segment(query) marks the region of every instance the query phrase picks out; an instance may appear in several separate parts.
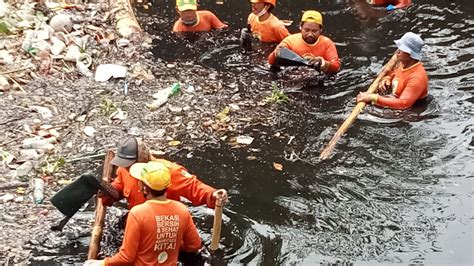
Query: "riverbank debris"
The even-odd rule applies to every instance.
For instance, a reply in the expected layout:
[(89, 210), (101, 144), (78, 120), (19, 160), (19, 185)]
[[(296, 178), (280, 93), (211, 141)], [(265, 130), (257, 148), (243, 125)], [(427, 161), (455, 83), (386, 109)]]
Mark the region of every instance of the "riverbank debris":
[(283, 165), (279, 163), (273, 162), (273, 166), (275, 170), (280, 171), (284, 170), (283, 169)]

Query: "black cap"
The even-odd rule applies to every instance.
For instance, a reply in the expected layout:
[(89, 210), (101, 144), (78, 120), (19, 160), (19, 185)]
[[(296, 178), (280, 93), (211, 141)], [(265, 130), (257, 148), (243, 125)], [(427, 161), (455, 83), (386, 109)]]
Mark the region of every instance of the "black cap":
[(119, 147), (116, 155), (112, 161), (110, 162), (114, 165), (121, 167), (128, 167), (137, 161), (138, 157), (138, 144), (137, 140), (133, 137), (128, 137), (122, 141), (119, 145)]

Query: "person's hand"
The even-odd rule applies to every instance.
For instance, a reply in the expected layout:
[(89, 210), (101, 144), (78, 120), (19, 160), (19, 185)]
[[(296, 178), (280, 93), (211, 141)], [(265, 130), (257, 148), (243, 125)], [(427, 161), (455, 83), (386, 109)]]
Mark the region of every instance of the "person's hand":
[(357, 96), (357, 103), (362, 102), (375, 104), (378, 98), (378, 96), (377, 94), (373, 94), (365, 92), (360, 92)]
[(325, 72), (328, 66), (328, 62), (322, 57), (319, 56), (314, 58), (309, 59), (308, 63), (313, 66), (314, 66), (316, 70)]
[(240, 36), (240, 40), (242, 43), (246, 41), (251, 41), (251, 34), (249, 30), (247, 29), (249, 28), (242, 28), (241, 31)]
[(280, 55), (280, 54), (282, 47), (280, 46), (278, 46), (276, 47), (274, 52), (276, 57), (279, 57)]
[(227, 191), (224, 189), (219, 189), (215, 191), (212, 194), (212, 198), (213, 200), (217, 200), (218, 195), (220, 194), (221, 199), (223, 204), (227, 202), (228, 196)]
[(362, 102), (368, 103), (372, 101), (371, 100), (368, 96), (368, 93), (364, 92), (360, 92), (357, 96), (357, 103)]
[(316, 57), (312, 58), (308, 60), (308, 64), (313, 66), (319, 70), (323, 59), (322, 57)]
[(386, 78), (384, 80), (383, 78), (379, 84), (379, 88), (377, 88), (383, 92), (385, 92), (390, 89), (391, 84), (391, 80)]
[(89, 259), (91, 260), (88, 260), (82, 265), (87, 266), (101, 266), (105, 265), (104, 260), (95, 260)]

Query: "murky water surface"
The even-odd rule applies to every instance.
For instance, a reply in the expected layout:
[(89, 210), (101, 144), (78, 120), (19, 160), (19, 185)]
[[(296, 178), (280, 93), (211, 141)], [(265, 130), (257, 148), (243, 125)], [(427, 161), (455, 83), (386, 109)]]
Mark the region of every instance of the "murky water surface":
[[(473, 98), (474, 76), (474, 4), (471, 0), (457, 1), (419, 1), (407, 11), (386, 15), (378, 11), (368, 12), (356, 4), (328, 1), (280, 0), (275, 13), (281, 18), (295, 20), (290, 30), (295, 33), (302, 10), (315, 8), (324, 12), (324, 32), (336, 42), (342, 62), (342, 70), (335, 81), (326, 82), (326, 86), (299, 91), (307, 84), (290, 81), (282, 74), (276, 81), (282, 90), (290, 91), (291, 103), (281, 110), (278, 126), (251, 128), (246, 133), (256, 139), (249, 147), (235, 149), (224, 143), (178, 154), (170, 158), (184, 165), (208, 184), (229, 189), (230, 203), (226, 206), (222, 236), (223, 252), (217, 260), (224, 264), (295, 265), (314, 265), (320, 262), (344, 261), (362, 265), (370, 263), (409, 263), (473, 265), (473, 242), (474, 112)], [(227, 0), (223, 6), (201, 0), (201, 8), (212, 10), (231, 25), (230, 30), (223, 33), (187, 37), (186, 41), (169, 33), (176, 17), (173, 1), (155, 2), (152, 12), (140, 13), (147, 31), (155, 34), (155, 55), (167, 61), (192, 61), (207, 67), (211, 73), (216, 70), (247, 77), (249, 82), (261, 82), (264, 88), (276, 79), (267, 71), (266, 56), (273, 47), (266, 45), (258, 46), (252, 54), (242, 54), (238, 45), (237, 32), (244, 24), (251, 7), (245, 1)], [(407, 111), (398, 111), (369, 108), (351, 128), (336, 147), (333, 157), (325, 161), (317, 159), (321, 150), (353, 108), (356, 94), (367, 89), (381, 67), (395, 51), (393, 41), (407, 31), (420, 32), (426, 43), (423, 62), (430, 78), (429, 84), (430, 102)], [(44, 260), (47, 266), (53, 261), (64, 263), (84, 260), (88, 239), (81, 232), (89, 229), (79, 216), (77, 225), (66, 229), (75, 232), (59, 250), (60, 256), (49, 248), (51, 255)], [(191, 208), (204, 241), (209, 245), (213, 211), (201, 207)], [(273, 169), (273, 161), (282, 164), (284, 168), (281, 172)], [(109, 244), (115, 236), (107, 234)], [(118, 214), (109, 216), (116, 220)], [(106, 253), (115, 251), (110, 247)], [(36, 258), (32, 263), (40, 264)], [(40, 255), (48, 252), (39, 250)]]

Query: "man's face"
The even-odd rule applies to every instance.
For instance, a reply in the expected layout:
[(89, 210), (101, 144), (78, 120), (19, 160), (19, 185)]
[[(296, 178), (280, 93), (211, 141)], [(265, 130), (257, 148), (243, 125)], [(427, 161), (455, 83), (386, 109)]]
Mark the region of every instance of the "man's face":
[(188, 26), (190, 26), (194, 25), (197, 21), (197, 14), (195, 10), (184, 10), (186, 11), (181, 11), (180, 14), (182, 21), (182, 23)]
[(402, 51), (401, 50), (397, 50), (397, 57), (400, 62), (404, 65), (406, 65), (413, 59), (410, 56), (410, 54)]
[(322, 27), (318, 24), (314, 22), (304, 22), (301, 26), (301, 31), (303, 40), (307, 43), (309, 44), (313, 44), (316, 42), (322, 31)]
[(264, 9), (265, 5), (265, 3), (261, 2), (257, 3), (252, 3), (252, 13), (254, 14), (258, 14)]

